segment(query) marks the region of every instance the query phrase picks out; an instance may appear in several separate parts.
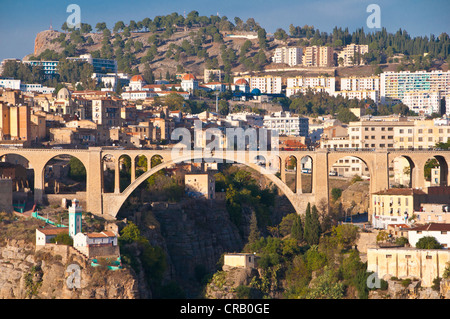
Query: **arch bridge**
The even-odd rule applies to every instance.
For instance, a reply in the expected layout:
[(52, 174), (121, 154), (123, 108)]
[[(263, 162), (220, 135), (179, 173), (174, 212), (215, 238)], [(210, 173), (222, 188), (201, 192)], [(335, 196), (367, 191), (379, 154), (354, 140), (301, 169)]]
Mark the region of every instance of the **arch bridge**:
[[(97, 147), (92, 147), (88, 149), (16, 149), (0, 148), (0, 158), (6, 155), (20, 155), (28, 161), (29, 168), (34, 170), (34, 200), (38, 203), (43, 203), (45, 196), (45, 168), (49, 161), (60, 156), (67, 155), (75, 157), (80, 160), (86, 170), (86, 210), (94, 214), (102, 216), (107, 219), (115, 219), (121, 206), (137, 187), (153, 174), (174, 164), (193, 161), (200, 161), (205, 158), (209, 161), (237, 163), (245, 165), (261, 173), (275, 185), (291, 202), (297, 213), (303, 213), (308, 202), (315, 203), (324, 202), (328, 204), (330, 195), (329, 182), (329, 173), (333, 164), (345, 157), (354, 157), (364, 162), (368, 169), (370, 176), (370, 193), (389, 188), (389, 167), (395, 158), (402, 157), (406, 159), (410, 165), (410, 187), (421, 188), (425, 187), (424, 168), (428, 159), (435, 158), (440, 166), (440, 185), (446, 186), (450, 177), (448, 166), (450, 162), (450, 151), (436, 150), (356, 150), (352, 149), (334, 150), (323, 149), (300, 151), (227, 151), (211, 153), (204, 151), (183, 151), (177, 152), (173, 149), (153, 150), (139, 150), (113, 149)], [(125, 189), (120, 190), (120, 159), (127, 155), (130, 159), (131, 171), (131, 182)], [(310, 159), (311, 169), (307, 172), (311, 179), (311, 186), (307, 193), (302, 190), (302, 179), (306, 175), (301, 173), (301, 161), (306, 158)], [(107, 163), (114, 167), (114, 192), (105, 192), (104, 167)], [(294, 157), (294, 167), (291, 172), (295, 170), (294, 189), (286, 184), (286, 177), (289, 172), (285, 168), (285, 163)], [(143, 156), (147, 161), (147, 169), (140, 176), (136, 176), (137, 160)], [(154, 156), (159, 156), (162, 162), (152, 167), (151, 163)]]

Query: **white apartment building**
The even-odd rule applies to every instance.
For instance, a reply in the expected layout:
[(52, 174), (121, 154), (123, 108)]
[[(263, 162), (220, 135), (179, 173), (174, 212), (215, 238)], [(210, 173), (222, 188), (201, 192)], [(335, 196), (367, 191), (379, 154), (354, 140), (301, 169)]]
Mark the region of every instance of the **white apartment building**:
[(350, 77), (344, 77), (340, 79), (340, 90), (345, 91), (354, 91), (367, 90), (371, 90), (380, 91), (380, 79), (378, 76), (360, 77), (352, 76)]
[(288, 66), (293, 66), (302, 64), (303, 49), (298, 47), (282, 47), (276, 49), (272, 58), (273, 63), (284, 63), (290, 65)]
[(296, 77), (290, 77), (286, 79), (287, 86), (286, 89), (286, 96), (289, 97), (297, 93), (305, 93), (309, 88), (317, 92), (325, 92), (331, 95), (335, 92), (336, 84), (336, 77), (327, 77), (323, 76), (313, 77), (308, 77), (298, 76)]
[(340, 95), (345, 98), (352, 99), (365, 100), (369, 99), (374, 101), (376, 103), (380, 102), (379, 101), (379, 91), (373, 90), (369, 90), (349, 91), (344, 91), (340, 90), (342, 91), (336, 91), (331, 95), (336, 96)]
[[(421, 114), (430, 115), (433, 113), (440, 113), (442, 96), (440, 91), (414, 91), (410, 92), (405, 92), (402, 102), (408, 106), (410, 110), (416, 112), (414, 113)], [(447, 110), (445, 114), (450, 114)]]
[[(399, 72), (385, 72), (380, 75), (380, 99), (382, 104), (391, 103), (402, 102), (412, 109), (422, 110), (426, 114), (431, 114), (437, 107), (437, 91), (442, 97), (450, 95), (450, 71), (435, 70), (429, 72), (423, 71), (411, 72), (407, 71)], [(450, 106), (447, 101), (446, 114), (450, 114)]]
[(309, 120), (306, 118), (298, 116), (294, 116), (289, 112), (276, 112), (269, 115), (264, 116), (264, 127), (270, 130), (278, 132), (278, 135), (297, 136), (308, 136), (309, 126)]
[(342, 66), (362, 65), (364, 64), (362, 58), (363, 55), (369, 52), (368, 45), (364, 45), (348, 44), (338, 55), (338, 64), (341, 57), (342, 59)]
[(266, 94), (277, 94), (281, 93), (282, 89), (282, 78), (277, 76), (266, 75), (266, 76), (255, 77), (255, 76), (235, 77), (235, 84), (241, 78), (245, 80), (249, 83), (250, 89), (251, 90), (255, 89), (259, 89), (261, 93)]

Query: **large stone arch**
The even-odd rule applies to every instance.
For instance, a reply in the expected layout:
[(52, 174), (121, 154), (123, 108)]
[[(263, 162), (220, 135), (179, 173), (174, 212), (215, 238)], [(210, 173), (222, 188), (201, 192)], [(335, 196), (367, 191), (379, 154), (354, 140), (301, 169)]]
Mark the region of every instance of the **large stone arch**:
[[(397, 184), (405, 186), (405, 182), (403, 180), (404, 175), (407, 175), (405, 171), (401, 172), (394, 170), (396, 169), (395, 165), (397, 159), (403, 159), (408, 163), (409, 167), (409, 180), (408, 187), (412, 187), (413, 185), (413, 177), (415, 173), (416, 169), (417, 171), (416, 165), (411, 157), (405, 154), (392, 154), (389, 158), (389, 167), (393, 167), (392, 175), (394, 176), (389, 176), (389, 187), (391, 188), (392, 186)], [(397, 165), (402, 164), (397, 162)], [(398, 166), (397, 169), (399, 168)]]
[[(184, 162), (188, 162), (192, 160), (200, 159), (203, 157), (190, 155), (188, 156), (184, 156), (173, 159), (165, 160), (160, 164), (148, 170), (137, 178), (120, 194), (104, 194), (103, 205), (103, 214), (111, 218), (115, 218), (121, 207), (126, 200), (133, 192), (137, 187), (153, 174), (174, 164), (178, 164)], [(240, 164), (243, 164), (259, 172), (265, 176), (286, 195), (286, 196), (296, 210), (298, 206), (298, 200), (295, 193), (290, 190), (288, 186), (281, 181), (278, 177), (269, 170), (253, 162), (251, 158), (250, 161), (240, 159), (233, 156), (224, 156), (216, 157), (212, 156), (211, 159), (215, 159), (219, 161), (233, 161)]]
[[(67, 196), (68, 195), (73, 195), (77, 194), (78, 199), (85, 203), (86, 199), (85, 195), (88, 189), (88, 176), (89, 169), (88, 165), (84, 160), (84, 158), (73, 153), (69, 152), (63, 152), (56, 154), (52, 154), (52, 156), (47, 158), (42, 162), (43, 164), (41, 168), (40, 167), (41, 172), (40, 176), (41, 176), (43, 188), (42, 189), (42, 194), (45, 200), (50, 203), (49, 196), (53, 194), (54, 195), (58, 194)], [(49, 179), (50, 180), (49, 176), (46, 176), (46, 168), (50, 165), (52, 160), (54, 160), (59, 157), (67, 157), (76, 159), (83, 165), (86, 175), (83, 182), (84, 186), (84, 190), (73, 191), (67, 192), (61, 189), (57, 192), (51, 193), (52, 192), (47, 193), (45, 189), (46, 178), (48, 183)], [(55, 177), (55, 180), (60, 178), (65, 173), (62, 171), (58, 174), (62, 175), (59, 177)]]
[[(333, 165), (341, 159), (345, 157), (353, 157), (358, 159), (364, 163), (367, 167), (369, 172), (370, 180), (369, 193), (371, 194), (377, 191), (389, 188), (388, 161), (386, 152), (384, 161), (378, 158), (379, 155), (374, 152), (361, 152), (357, 153), (353, 152), (336, 152), (334, 153), (329, 153), (328, 164), (328, 168), (327, 177)], [(375, 169), (379, 170), (379, 174), (376, 175), (374, 171)], [(383, 170), (385, 171), (384, 178), (382, 178), (382, 174)]]

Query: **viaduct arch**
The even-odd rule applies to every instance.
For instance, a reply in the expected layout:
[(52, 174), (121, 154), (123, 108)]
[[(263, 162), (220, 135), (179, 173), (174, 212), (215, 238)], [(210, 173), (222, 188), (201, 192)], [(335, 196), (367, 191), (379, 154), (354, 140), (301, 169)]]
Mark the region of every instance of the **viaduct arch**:
[[(450, 151), (434, 150), (364, 150), (346, 149), (336, 150), (318, 149), (314, 151), (280, 151), (267, 154), (254, 151), (223, 151), (206, 157), (220, 161), (224, 160), (244, 164), (263, 174), (286, 195), (298, 213), (302, 213), (308, 202), (317, 203), (322, 200), (329, 202), (329, 172), (333, 164), (343, 157), (356, 157), (365, 163), (370, 173), (370, 193), (389, 188), (389, 165), (397, 157), (401, 156), (407, 158), (412, 168), (411, 173), (411, 186), (415, 188), (425, 188), (424, 169), (426, 161), (431, 158), (436, 158), (442, 168), (441, 172), (440, 185), (448, 185), (450, 174), (448, 167), (450, 160)], [(9, 154), (19, 155), (28, 160), (30, 168), (34, 169), (34, 201), (40, 204), (44, 197), (44, 169), (47, 163), (56, 156), (67, 155), (75, 157), (81, 161), (86, 170), (86, 211), (102, 216), (108, 219), (114, 219), (126, 198), (148, 177), (158, 171), (170, 165), (188, 160), (203, 158), (203, 153), (194, 151), (183, 156), (175, 156), (171, 149), (163, 150), (129, 150), (92, 147), (88, 149), (16, 149), (0, 148), (0, 158)], [(131, 157), (131, 184), (121, 192), (117, 187), (113, 193), (104, 193), (103, 188), (103, 159), (106, 155), (110, 155), (116, 159), (124, 155)], [(297, 160), (296, 185), (302, 185), (302, 178), (300, 160), (306, 156), (310, 157), (312, 164), (312, 188), (311, 193), (303, 194), (300, 186), (293, 192), (286, 184), (286, 172), (283, 165), (289, 156), (294, 156)], [(145, 156), (147, 160), (147, 170), (137, 177), (134, 173), (136, 168), (136, 160), (138, 156)], [(152, 168), (151, 160), (154, 155), (160, 155), (164, 161), (160, 164)], [(268, 169), (280, 166), (280, 179), (272, 172), (267, 175)], [(263, 156), (265, 160), (263, 167), (254, 161), (257, 156)], [(113, 164), (118, 167), (118, 160)]]

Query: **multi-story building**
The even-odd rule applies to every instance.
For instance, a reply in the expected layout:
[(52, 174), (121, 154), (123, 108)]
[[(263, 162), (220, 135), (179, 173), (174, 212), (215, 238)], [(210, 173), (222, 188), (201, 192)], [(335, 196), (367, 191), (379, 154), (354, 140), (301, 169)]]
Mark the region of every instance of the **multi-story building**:
[(342, 90), (340, 91), (336, 91), (331, 95), (336, 96), (340, 95), (345, 98), (351, 99), (366, 100), (370, 99), (376, 103), (380, 102), (379, 101), (379, 91), (375, 90), (369, 90), (349, 91)]
[(219, 69), (204, 69), (204, 77), (203, 82), (206, 83), (218, 81), (219, 83), (222, 79), (222, 71)]
[(0, 103), (0, 140), (14, 140), (29, 141), (31, 137), (30, 120), (30, 109), (28, 106), (24, 105), (11, 106), (6, 104)]
[(309, 47), (306, 47), (304, 51), (303, 60), (303, 65), (306, 66), (325, 67), (329, 67), (334, 66), (334, 52), (332, 47), (320, 46), (313, 46)]
[(450, 141), (450, 120), (444, 120), (437, 119), (433, 120), (423, 120), (407, 121), (408, 125), (394, 127), (394, 148), (405, 149), (424, 149), (433, 148), (438, 143), (445, 143)]
[(182, 78), (181, 84), (181, 88), (186, 92), (190, 92), (192, 94), (194, 91), (199, 89), (199, 85), (198, 81), (194, 75), (192, 74), (185, 74)]
[(445, 223), (450, 224), (450, 204), (444, 204), (422, 203), (419, 211), (413, 211), (416, 218), (417, 223)]
[(411, 188), (392, 188), (371, 194), (372, 208), (372, 223), (375, 228), (382, 228), (386, 229), (388, 224), (404, 224), (408, 223), (408, 218), (412, 216), (414, 211), (420, 210), (420, 204), (427, 201), (427, 194), (423, 190)]
[(0, 78), (0, 87), (3, 88), (14, 90), (20, 90), (21, 88), (21, 80), (10, 78)]
[[(429, 72), (423, 71), (411, 72), (407, 71), (399, 72), (385, 72), (380, 75), (380, 95), (381, 103), (385, 104), (402, 102), (412, 109), (416, 109), (426, 114), (430, 114), (435, 111), (439, 110), (440, 106), (437, 101), (440, 98), (450, 95), (450, 71), (435, 70)], [(450, 105), (448, 102), (444, 113), (450, 114)], [(440, 93), (440, 97), (436, 94)]]
[(35, 60), (32, 60), (28, 61), (24, 61), (22, 62), (31, 65), (32, 67), (36, 66), (40, 66), (43, 70), (46, 77), (51, 77), (57, 74), (58, 74), (58, 65), (59, 61), (43, 61)]
[(93, 58), (91, 54), (83, 54), (85, 55), (81, 55), (78, 57), (68, 57), (67, 59), (75, 61), (84, 61), (92, 65), (94, 69), (94, 73), (117, 73), (118, 69), (117, 64), (117, 60), (109, 59), (107, 59)]
[(262, 76), (258, 77), (254, 76), (247, 76), (243, 77), (235, 78), (235, 83), (242, 78), (246, 80), (250, 86), (250, 90), (258, 89), (261, 93), (266, 94), (280, 94), (282, 90), (282, 78), (277, 76), (265, 75), (267, 76)]
[(408, 127), (412, 124), (406, 118), (398, 117), (370, 117), (366, 119), (364, 117), (361, 121), (349, 123), (348, 128), (350, 142), (351, 148), (394, 148), (395, 135), (395, 128)]
[(432, 115), (433, 112), (438, 114), (445, 113), (449, 114), (446, 110), (443, 99), (444, 97), (440, 91), (412, 91), (410, 92), (405, 92), (402, 103), (408, 106), (410, 110), (418, 114)]
[(335, 92), (335, 84), (336, 80), (335, 77), (317, 76), (319, 77), (308, 77), (298, 76), (296, 77), (291, 77), (287, 78), (286, 83), (286, 96), (289, 97), (297, 93), (303, 93), (310, 89), (316, 92), (325, 92), (331, 95)]
[(121, 103), (117, 101), (110, 98), (100, 98), (92, 100), (92, 121), (97, 124), (102, 124), (108, 127), (113, 127), (121, 125)]
[(292, 116), (290, 112), (276, 112), (269, 115), (264, 116), (264, 127), (273, 131), (277, 131), (278, 135), (304, 136), (308, 136), (309, 126), (309, 119), (298, 116)]
[(350, 77), (344, 77), (340, 79), (340, 90), (345, 91), (352, 91), (371, 90), (380, 91), (380, 78), (377, 76), (360, 77), (354, 76)]
[(302, 64), (302, 60), (303, 52), (302, 48), (296, 47), (280, 47), (275, 50), (274, 55), (271, 60), (275, 63), (282, 63), (290, 65), (288, 66), (293, 66)]
[(362, 65), (363, 63), (363, 58), (362, 60), (363, 55), (369, 52), (368, 47), (368, 45), (362, 45), (350, 44), (343, 48), (343, 49), (338, 55), (338, 64), (340, 60), (341, 57), (342, 59), (342, 66)]

